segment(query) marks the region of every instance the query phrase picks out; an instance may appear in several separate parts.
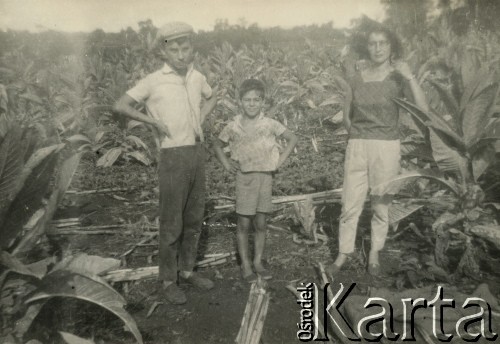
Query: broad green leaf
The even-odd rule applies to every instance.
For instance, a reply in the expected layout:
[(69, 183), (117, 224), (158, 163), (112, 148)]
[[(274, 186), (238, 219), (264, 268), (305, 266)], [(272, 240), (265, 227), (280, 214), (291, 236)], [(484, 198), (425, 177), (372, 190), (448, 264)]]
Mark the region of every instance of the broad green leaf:
[(83, 142), (91, 143), (91, 141), (87, 136), (80, 134), (76, 134), (66, 139), (66, 140), (73, 143), (76, 142), (85, 141)]
[(427, 144), (419, 142), (411, 141), (401, 141), (401, 150), (400, 152), (402, 156), (414, 157), (428, 161), (433, 161), (434, 159), (432, 153), (431, 147)]
[(33, 247), (40, 236), (44, 233), (46, 225), (52, 218), (69, 185), (76, 170), (79, 164), (81, 154), (73, 154), (73, 155), (65, 159), (58, 170), (58, 174), (55, 183), (55, 187), (51, 194), (45, 207), (45, 213), (37, 222), (30, 231), (23, 236), (21, 241), (14, 249), (13, 254), (17, 255), (20, 253), (28, 251)]
[(441, 117), (437, 115), (431, 110), (426, 112), (419, 108), (414, 104), (403, 99), (394, 99), (395, 102), (409, 113), (421, 123), (422, 123), (428, 127), (435, 129), (438, 134), (446, 136), (446, 139), (451, 141), (456, 148), (464, 151), (465, 147), (462, 138), (458, 134), (452, 130), (446, 122)]
[(439, 169), (443, 172), (451, 172), (465, 180), (468, 175), (468, 159), (454, 146), (452, 142), (444, 141), (447, 139), (439, 135), (438, 135), (434, 129), (429, 129), (429, 139), (431, 144), (433, 157)]
[(344, 104), (344, 100), (343, 99), (340, 95), (336, 94), (325, 100), (319, 104), (319, 107), (321, 107), (329, 105), (342, 105)]
[(440, 83), (437, 82), (432, 80), (428, 80), (429, 82), (434, 88), (438, 93), (442, 102), (446, 105), (448, 112), (454, 116), (458, 116), (459, 112), (460, 112), (459, 105), (458, 101), (452, 93), (450, 89)]
[(151, 163), (151, 161), (144, 153), (136, 151), (131, 152), (127, 153), (127, 157), (128, 156), (132, 157), (140, 162), (146, 166), (149, 166)]
[(293, 81), (289, 80), (288, 80), (286, 81), (285, 81), (281, 83), (280, 82), (280, 87), (289, 87), (298, 89), (300, 87), (299, 84)]
[(28, 267), (15, 257), (11, 255), (6, 251), (2, 251), (0, 258), (0, 264), (12, 271), (22, 275), (30, 276), (39, 279), (40, 279), (46, 274), (40, 274), (33, 270)]
[(9, 207), (15, 195), (20, 189), (17, 184), (17, 181), (22, 169), (23, 163), (20, 141), (21, 135), (21, 128), (17, 126), (11, 126), (7, 132), (0, 145), (0, 225), (4, 219), (4, 215)]
[(92, 255), (88, 255), (84, 253), (81, 253), (74, 256), (67, 257), (55, 265), (52, 271), (61, 270), (66, 270), (87, 275), (99, 275), (106, 272), (120, 267), (120, 260), (112, 258), (106, 258), (98, 256)]
[(34, 94), (28, 93), (23, 94), (19, 95), (19, 97), (23, 98), (32, 102), (36, 103), (40, 105), (43, 105), (43, 101), (41, 98)]
[(477, 181), (479, 178), (495, 160), (495, 155), (496, 153), (493, 144), (489, 144), (485, 145), (482, 145), (474, 154), (472, 158), (472, 167), (474, 180)]
[(28, 304), (39, 300), (43, 300), (54, 297), (67, 297), (74, 298), (93, 303), (111, 312), (120, 318), (131, 332), (139, 343), (143, 343), (141, 335), (133, 318), (124, 309), (125, 301), (122, 296), (109, 286), (104, 280), (63, 270), (59, 270), (49, 274), (42, 279), (39, 287), (36, 293), (25, 302)]
[(496, 249), (500, 249), (500, 226), (491, 224), (489, 225), (477, 225), (471, 228), (471, 233), (479, 237), (487, 240), (493, 244), (498, 248)]
[(396, 223), (406, 218), (415, 212), (423, 207), (425, 205), (417, 204), (408, 204), (394, 201), (389, 208), (389, 223), (392, 224)]
[(95, 136), (94, 139), (94, 143), (99, 143), (106, 132), (104, 131), (98, 131)]
[(100, 157), (96, 163), (97, 168), (98, 167), (109, 167), (113, 165), (122, 153), (122, 149), (119, 147), (116, 147), (109, 149), (101, 158)]
[(95, 344), (95, 342), (90, 340), (84, 339), (73, 334), (61, 331), (59, 331), (64, 340), (67, 344)]
[(412, 171), (406, 172), (401, 174), (389, 181), (380, 184), (373, 187), (371, 192), (375, 195), (396, 194), (405, 186), (416, 179), (421, 178), (425, 178), (434, 180), (440, 183), (445, 186), (453, 192), (458, 195), (459, 193), (459, 189), (457, 185), (451, 181), (444, 179), (441, 174), (437, 173), (432, 170), (418, 170), (416, 171)]
[(137, 147), (141, 147), (147, 151), (149, 150), (147, 145), (138, 137), (134, 135), (130, 135), (126, 136), (126, 139), (130, 141), (136, 145)]
[[(55, 174), (58, 157), (57, 150), (53, 150), (50, 154), (43, 159), (37, 166), (33, 168), (15, 198), (12, 202), (2, 224), (3, 227), (9, 229), (8, 234), (2, 230), (2, 237), (9, 241), (14, 238), (22, 231), (23, 227), (28, 221), (31, 216), (39, 209), (46, 194), (49, 190), (51, 181)], [(29, 165), (27, 163), (23, 170)]]
[(472, 85), (477, 79), (478, 74), (479, 70), (479, 63), (474, 52), (470, 50), (465, 50), (461, 61), (460, 68), (462, 79), (463, 85)]
[(127, 124), (127, 130), (131, 130), (139, 126), (144, 126), (144, 123), (136, 120), (130, 120)]
[(479, 140), (484, 133), (486, 127), (489, 122), (491, 113), (490, 112), (490, 108), (494, 103), (498, 88), (498, 83), (492, 83), (485, 86), (482, 84), (478, 86), (483, 88), (479, 91), (474, 93), (468, 102), (463, 106), (461, 116), (462, 114), (462, 129), (464, 136), (464, 141), (467, 148), (469, 148)]

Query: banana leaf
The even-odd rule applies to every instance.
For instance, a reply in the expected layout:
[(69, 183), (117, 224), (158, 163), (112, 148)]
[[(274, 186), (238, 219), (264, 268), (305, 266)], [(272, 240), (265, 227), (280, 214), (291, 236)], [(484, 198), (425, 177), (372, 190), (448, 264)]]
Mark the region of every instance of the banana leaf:
[(460, 193), (459, 188), (454, 182), (444, 179), (441, 174), (435, 172), (431, 170), (419, 170), (415, 171), (411, 171), (407, 172), (401, 174), (389, 181), (377, 185), (372, 188), (372, 194), (380, 195), (391, 194), (396, 194), (405, 186), (416, 179), (421, 178), (425, 178), (434, 180), (445, 186), (454, 193), (458, 195)]
[(55, 185), (55, 187), (50, 196), (47, 204), (45, 207), (44, 215), (40, 218), (31, 230), (24, 235), (20, 243), (15, 248), (12, 253), (17, 254), (27, 251), (36, 243), (40, 235), (44, 233), (46, 224), (51, 220), (56, 210), (59, 203), (62, 199), (67, 189), (78, 166), (80, 160), (81, 154), (73, 154), (63, 161), (59, 169)]
[(95, 342), (90, 340), (84, 339), (73, 334), (61, 331), (59, 331), (60, 334), (66, 343), (71, 344), (95, 344)]
[(478, 141), (483, 135), (492, 115), (490, 110), (494, 103), (498, 89), (498, 82), (485, 84), (489, 80), (485, 80), (483, 84), (478, 85), (478, 91), (474, 93), (468, 102), (464, 104), (461, 110), (462, 122), (462, 129), (464, 136), (464, 140), (465, 144), (468, 149)]
[(42, 201), (48, 191), (50, 186), (50, 182), (54, 175), (58, 157), (57, 153), (53, 151), (34, 168), (24, 183), (22, 187), (11, 204), (2, 224), (2, 237), (9, 241), (14, 238), (22, 231), (23, 227), (31, 216), (36, 212), (42, 204)]
[[(11, 126), (2, 141), (0, 147), (0, 224), (3, 223), (4, 217), (8, 209), (18, 190), (17, 178), (18, 179), (23, 167), (22, 155), (20, 141), (22, 133), (20, 126)], [(1, 240), (4, 242), (7, 240)]]
[(446, 122), (441, 117), (437, 115), (431, 110), (427, 112), (419, 108), (414, 104), (406, 100), (396, 98), (398, 99), (394, 99), (395, 103), (404, 109), (420, 122), (427, 126), (427, 127), (432, 128), (441, 136), (445, 136), (447, 140), (453, 143), (454, 146), (461, 150), (465, 150), (465, 146), (462, 139), (456, 132), (452, 130)]
[(472, 158), (472, 167), (473, 177), (476, 182), (479, 178), (496, 159), (495, 153), (496, 154), (494, 145), (491, 142), (490, 144), (482, 145), (475, 153)]
[(399, 222), (409, 216), (423, 207), (425, 205), (419, 204), (410, 204), (395, 202), (393, 202), (389, 209), (389, 223), (392, 224)]
[(45, 300), (55, 297), (65, 297), (74, 298), (93, 303), (111, 312), (122, 320), (127, 328), (134, 336), (138, 343), (142, 344), (143, 340), (135, 321), (130, 314), (125, 311), (123, 307), (126, 303), (122, 296), (109, 286), (107, 283), (100, 279), (63, 270), (59, 270), (45, 276), (41, 281), (37, 292), (26, 301), (27, 304), (37, 301)]
[(468, 159), (445, 137), (438, 135), (434, 129), (429, 129), (429, 138), (432, 149), (432, 155), (439, 169), (443, 172), (451, 172), (462, 178), (464, 181), (468, 176)]

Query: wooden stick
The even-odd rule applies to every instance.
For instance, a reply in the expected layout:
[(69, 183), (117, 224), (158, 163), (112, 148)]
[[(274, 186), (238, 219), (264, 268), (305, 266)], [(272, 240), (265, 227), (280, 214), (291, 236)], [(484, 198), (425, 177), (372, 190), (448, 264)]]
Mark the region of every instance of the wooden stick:
[(264, 327), (264, 322), (266, 321), (267, 311), (269, 307), (269, 297), (270, 296), (266, 295), (264, 301), (264, 305), (263, 303), (262, 308), (259, 315), (259, 319), (257, 321), (257, 325), (255, 325), (255, 329), (250, 338), (250, 344), (258, 344), (260, 343), (260, 339), (262, 336), (262, 331)]
[(80, 218), (76, 217), (78, 218), (73, 218), (59, 219), (55, 219), (50, 222), (54, 224), (56, 223), (60, 223), (75, 222), (79, 222), (80, 220)]
[(120, 257), (125, 257), (127, 256), (135, 250), (138, 246), (138, 245), (146, 243), (154, 238), (155, 238), (158, 236), (158, 232), (154, 232), (151, 234), (146, 238), (142, 240), (138, 243), (133, 245), (130, 249), (123, 253)]
[(251, 336), (250, 340), (250, 344), (259, 344), (262, 334), (262, 332), (265, 320), (267, 315), (269, 303), (270, 300), (268, 295), (265, 295), (264, 303), (261, 310), (255, 329)]
[(236, 340), (237, 341), (235, 342), (240, 344), (245, 342), (243, 340), (245, 336), (246, 338), (246, 331), (249, 318), (255, 297), (254, 289), (255, 290), (256, 289), (255, 284), (256, 283), (253, 283), (250, 290), (249, 297), (246, 304), (243, 317), (241, 323), (240, 329), (237, 336)]
[(163, 302), (155, 301), (150, 308), (146, 316), (146, 318), (149, 318), (158, 306), (164, 304)]
[(69, 194), (81, 195), (84, 194), (90, 194), (103, 193), (116, 192), (131, 191), (135, 189), (136, 188), (122, 188), (116, 187), (118, 188), (107, 188), (103, 189), (87, 190), (80, 190), (82, 191), (74, 190), (67, 190), (66, 193)]
[[(273, 198), (272, 203), (275, 204), (291, 203), (296, 202), (303, 201), (309, 198), (318, 199), (326, 198), (331, 197), (340, 197), (342, 192), (342, 188), (332, 190), (309, 194), (294, 195), (288, 196), (282, 196)], [(216, 210), (225, 209), (229, 208), (234, 207), (234, 204), (228, 204), (224, 205), (216, 206), (213, 208)]]
[(258, 292), (257, 293), (257, 298), (254, 306), (252, 312), (250, 319), (248, 328), (246, 332), (246, 335), (243, 342), (246, 343), (251, 339), (251, 335), (255, 326), (260, 311), (262, 306), (263, 300), (264, 298), (262, 293)]
[(69, 229), (66, 229), (62, 230), (51, 230), (45, 233), (48, 235), (53, 235), (51, 236), (58, 235), (114, 235), (118, 234), (127, 235), (132, 235), (137, 234), (131, 231), (122, 231), (118, 232), (115, 230), (79, 230)]
[(81, 225), (81, 222), (79, 221), (75, 221), (77, 222), (68, 222), (56, 223), (52, 225), (56, 227), (57, 228), (63, 228), (77, 226)]

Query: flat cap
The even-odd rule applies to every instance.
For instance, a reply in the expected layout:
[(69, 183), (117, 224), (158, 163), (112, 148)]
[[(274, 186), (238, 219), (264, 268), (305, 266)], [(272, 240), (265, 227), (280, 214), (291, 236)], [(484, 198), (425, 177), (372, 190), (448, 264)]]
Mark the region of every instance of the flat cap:
[(160, 28), (157, 33), (157, 39), (171, 40), (190, 35), (194, 33), (193, 27), (191, 25), (181, 22), (169, 22)]

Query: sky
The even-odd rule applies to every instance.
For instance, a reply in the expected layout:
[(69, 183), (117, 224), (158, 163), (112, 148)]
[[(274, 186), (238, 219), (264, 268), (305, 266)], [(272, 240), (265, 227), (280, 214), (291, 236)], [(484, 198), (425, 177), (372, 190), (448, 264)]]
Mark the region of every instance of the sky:
[(196, 31), (201, 30), (207, 31), (212, 30), (217, 19), (228, 19), (229, 24), (236, 24), (244, 17), (247, 24), (257, 23), (261, 27), (269, 27), (280, 26), (286, 28), (302, 25), (327, 23), (332, 20), (336, 28), (348, 27), (351, 19), (356, 18), (364, 14), (375, 20), (382, 20), (384, 12), (379, 0), (0, 0), (0, 29), (26, 30), (33, 31), (55, 30), (69, 32), (89, 32), (99, 28), (107, 32), (117, 32), (130, 26), (137, 30), (139, 20), (151, 19), (154, 25), (158, 27), (169, 21), (184, 21), (190, 23)]

